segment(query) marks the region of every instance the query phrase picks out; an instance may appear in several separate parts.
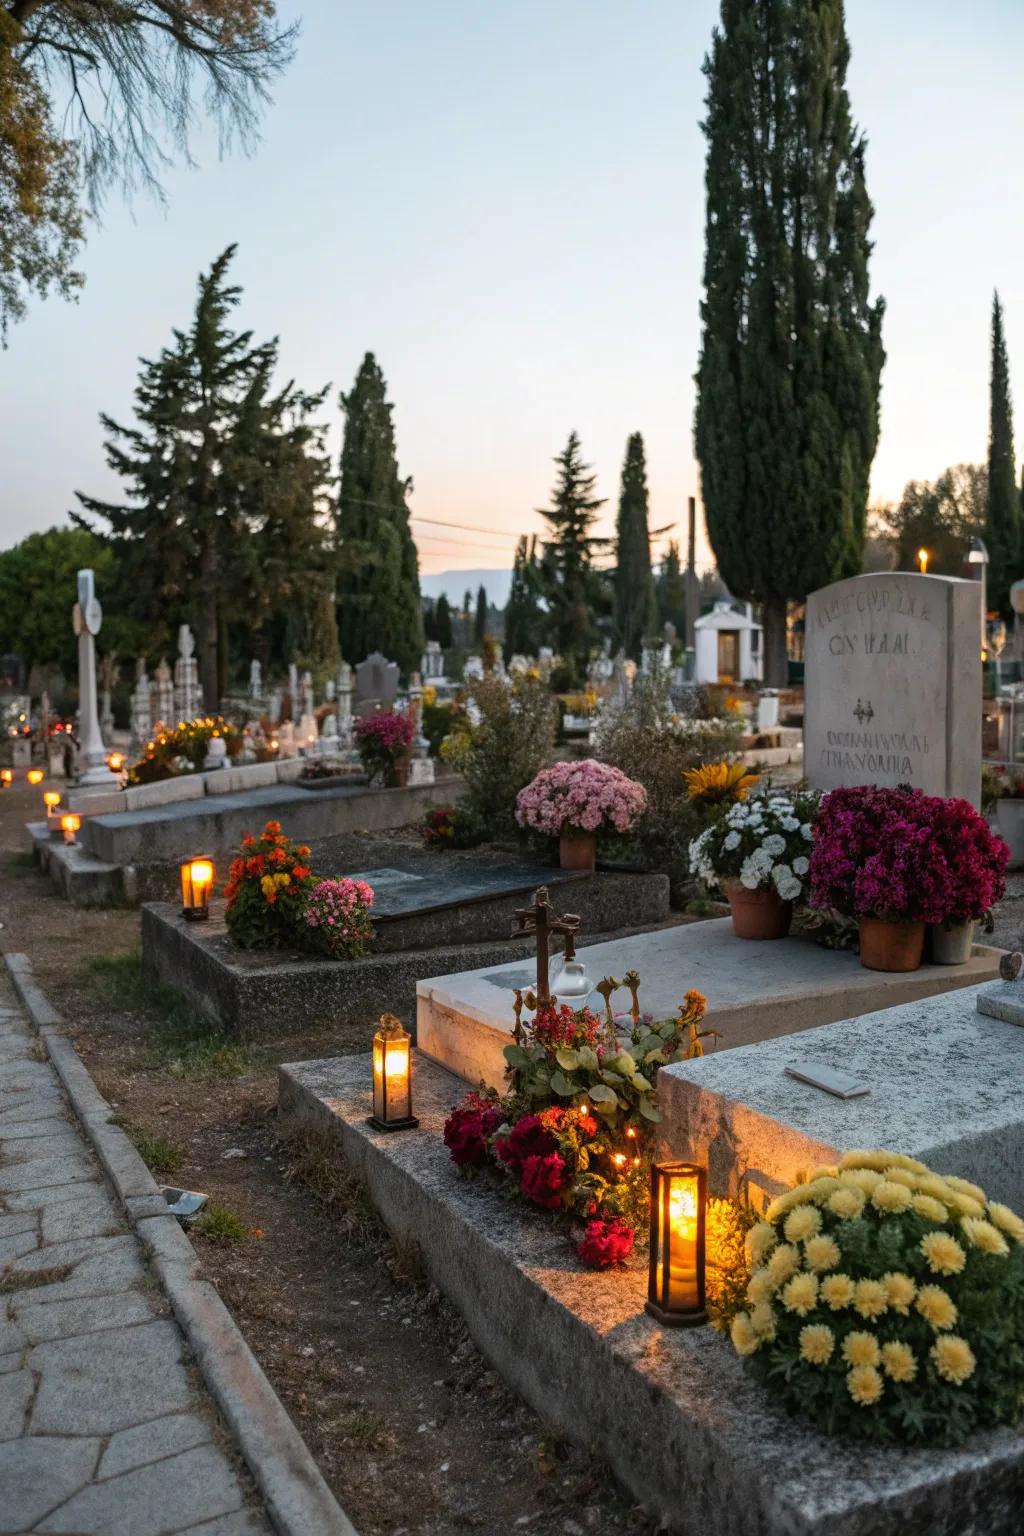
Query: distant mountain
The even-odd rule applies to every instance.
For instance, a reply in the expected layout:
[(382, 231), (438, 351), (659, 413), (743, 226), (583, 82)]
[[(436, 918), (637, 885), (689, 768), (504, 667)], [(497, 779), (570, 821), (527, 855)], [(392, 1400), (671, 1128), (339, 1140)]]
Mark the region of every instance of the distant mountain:
[(481, 583), (485, 587), (489, 604), (501, 608), (507, 604), (511, 581), (511, 569), (466, 569), (420, 574), (420, 585), (423, 596), (435, 599), (445, 592), (452, 607), (461, 607), (464, 594), (468, 590), (472, 592), (474, 599)]

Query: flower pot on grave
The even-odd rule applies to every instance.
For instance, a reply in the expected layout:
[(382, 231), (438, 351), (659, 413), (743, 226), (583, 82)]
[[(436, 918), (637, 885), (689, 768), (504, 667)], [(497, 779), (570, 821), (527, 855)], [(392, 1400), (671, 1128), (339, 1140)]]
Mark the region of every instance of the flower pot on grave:
[(925, 927), (923, 923), (891, 921), (876, 917), (864, 917), (859, 920), (860, 958), (863, 967), (884, 972), (909, 972), (920, 968), (924, 947)]
[(773, 886), (751, 890), (736, 879), (723, 882), (731, 913), (733, 929), (736, 936), (748, 940), (772, 940), (784, 938), (789, 933), (793, 911), (793, 903), (782, 899)]
[(405, 787), (407, 783), (409, 774), (409, 759), (407, 755), (403, 754), (394, 760), (389, 778), (390, 787)]
[(576, 829), (564, 829), (560, 835), (559, 844), (559, 855), (560, 867), (567, 870), (579, 870), (594, 871), (596, 857), (596, 834)]
[(929, 926), (930, 953), (932, 961), (937, 964), (950, 965), (963, 965), (971, 958), (975, 925), (973, 920), (965, 923), (951, 924), (935, 924)]
[(999, 799), (996, 803), (994, 814), (995, 829), (1007, 844), (1010, 850), (1009, 869), (1016, 870), (1024, 868), (1024, 798), (1007, 796)]

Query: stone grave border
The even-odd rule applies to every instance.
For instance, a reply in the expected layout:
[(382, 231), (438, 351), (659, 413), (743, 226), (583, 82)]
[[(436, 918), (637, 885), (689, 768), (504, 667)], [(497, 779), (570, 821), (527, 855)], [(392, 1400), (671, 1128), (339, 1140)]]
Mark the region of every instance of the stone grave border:
[(3, 958), (14, 987), (55, 1070), (81, 1128), (95, 1152), (167, 1298), (206, 1383), (266, 1503), (267, 1510), (280, 1536), (357, 1536), (357, 1532), (328, 1487), (309, 1450), (212, 1283), (205, 1277), (199, 1258), (177, 1219), (171, 1215), (152, 1175), (123, 1130), (112, 1123), (112, 1112), (62, 1028), (63, 1020), (37, 984), (28, 955), (7, 952)]

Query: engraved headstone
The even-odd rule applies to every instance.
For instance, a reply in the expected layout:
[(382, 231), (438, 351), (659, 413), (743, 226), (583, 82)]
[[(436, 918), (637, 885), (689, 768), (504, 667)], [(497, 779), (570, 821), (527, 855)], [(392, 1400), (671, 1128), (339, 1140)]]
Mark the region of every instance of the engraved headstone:
[(869, 784), (889, 787), (907, 783), (934, 795), (962, 797), (978, 805), (980, 794), (981, 739), (980, 582), (903, 572), (882, 572), (850, 578), (810, 594), (806, 605), (804, 764), (808, 785), (817, 789)]
[(203, 700), (198, 675), (198, 664), (195, 657), (195, 640), (188, 625), (184, 624), (179, 627), (178, 638), (178, 655), (174, 669), (174, 692), (173, 701), (178, 720), (190, 721), (203, 712)]
[(153, 724), (161, 724), (168, 727), (174, 727), (174, 691), (171, 671), (166, 658), (162, 657), (155, 671), (152, 693), (151, 716)]
[(255, 701), (262, 699), (262, 667), (258, 659), (253, 659), (250, 664), (250, 672), (249, 693), (250, 699)]
[(444, 657), (441, 645), (438, 641), (426, 641), (426, 646), (421, 658), (420, 671), (424, 681), (428, 683), (444, 676)]
[(141, 659), (141, 669), (138, 673), (136, 683), (131, 696), (130, 715), (132, 752), (140, 757), (150, 737), (152, 727), (150, 682), (146, 674), (145, 661)]
[(399, 673), (398, 664), (388, 661), (380, 652), (375, 652), (355, 667), (356, 697), (359, 704), (373, 702), (383, 709), (391, 709), (397, 693)]

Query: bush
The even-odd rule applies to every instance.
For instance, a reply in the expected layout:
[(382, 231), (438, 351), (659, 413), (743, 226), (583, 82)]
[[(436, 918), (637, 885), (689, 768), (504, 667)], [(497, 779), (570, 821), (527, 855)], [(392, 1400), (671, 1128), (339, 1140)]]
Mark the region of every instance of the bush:
[(307, 895), (317, 883), (308, 863), (310, 848), (305, 845), (298, 845), (282, 833), (279, 821), (268, 821), (259, 839), (249, 834), (243, 839), (241, 855), (231, 863), (226, 889), (226, 926), (231, 939), (243, 949), (298, 945), (305, 940), (304, 912)]
[(437, 848), (470, 848), (486, 840), (487, 830), (468, 809), (465, 805), (436, 807), (428, 810), (421, 826), (421, 835), (426, 846)]
[(516, 796), (549, 761), (553, 751), (557, 718), (557, 704), (542, 681), (528, 676), (517, 677), (512, 683), (490, 674), (471, 683), (469, 709), (442, 745), (441, 757), (464, 776), (467, 792), (460, 806), (493, 836), (515, 832), (514, 809)]
[(243, 744), (244, 734), (241, 728), (221, 717), (202, 717), (180, 723), (171, 730), (162, 730), (148, 744), (143, 758), (129, 769), (127, 779), (129, 786), (158, 782), (182, 774), (201, 771), (204, 765), (210, 740), (220, 736), (225, 740), (228, 758), (237, 756)]
[(761, 1379), (789, 1410), (806, 1416), (816, 1428), (890, 1443), (959, 1445), (976, 1429), (1017, 1421), (1024, 1407), (1024, 1221), (962, 1178), (936, 1176), (924, 1164), (893, 1152), (856, 1150), (772, 1202), (763, 1221), (748, 1233), (748, 1251), (752, 1265), (744, 1308), (732, 1319), (732, 1343)]
[(423, 703), (421, 714), (421, 730), (429, 745), (431, 756), (438, 756), (444, 738), (453, 729), (457, 706), (453, 703)]

